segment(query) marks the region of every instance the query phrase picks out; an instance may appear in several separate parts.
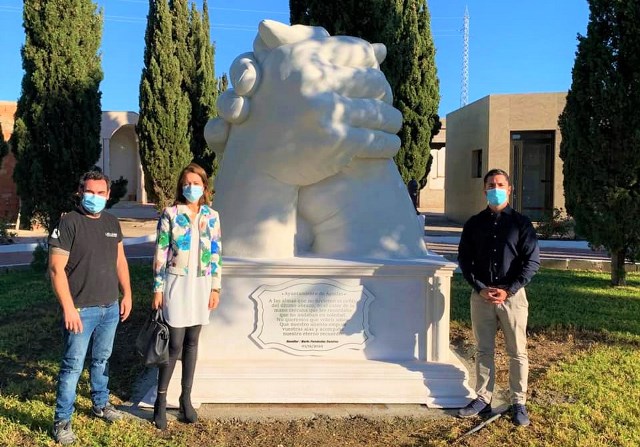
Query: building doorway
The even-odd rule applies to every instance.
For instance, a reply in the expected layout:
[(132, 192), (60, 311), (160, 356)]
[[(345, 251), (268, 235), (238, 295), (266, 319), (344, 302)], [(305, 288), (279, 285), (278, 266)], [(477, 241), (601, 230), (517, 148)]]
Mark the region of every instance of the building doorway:
[(133, 125), (123, 125), (111, 137), (109, 144), (109, 174), (112, 180), (116, 180), (122, 177), (128, 181), (127, 189), (127, 194), (123, 197), (122, 201), (138, 201), (137, 189), (140, 182), (138, 174), (139, 167), (137, 138), (135, 133), (135, 129)]
[(514, 209), (526, 215), (533, 221), (540, 221), (546, 213), (552, 212), (553, 204), (553, 166), (555, 142), (555, 131), (524, 131), (522, 132), (511, 132), (511, 179), (513, 188), (511, 201)]

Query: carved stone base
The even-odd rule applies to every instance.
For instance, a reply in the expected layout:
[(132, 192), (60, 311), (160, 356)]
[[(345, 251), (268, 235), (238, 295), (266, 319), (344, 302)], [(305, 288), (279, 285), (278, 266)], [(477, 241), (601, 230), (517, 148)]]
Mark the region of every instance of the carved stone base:
[[(436, 255), (414, 260), (344, 260), (313, 258), (299, 258), (283, 260), (225, 259), (220, 307), (212, 313), (211, 324), (203, 328), (192, 397), (193, 403), (422, 403), (432, 407), (462, 407), (473, 394), (468, 385), (468, 372), (449, 349), (449, 309), (450, 281), (455, 265)], [(176, 403), (180, 392), (180, 367), (178, 363), (168, 393), (169, 404)], [(151, 404), (155, 393), (152, 389), (143, 401)]]
[[(457, 408), (468, 404), (470, 394), (467, 385), (467, 372), (461, 364), (430, 363), (417, 361), (396, 363), (364, 360), (328, 360), (298, 359), (294, 361), (262, 361), (258, 363), (248, 360), (218, 365), (201, 364), (198, 369), (196, 385), (193, 394), (193, 401), (199, 403), (415, 403), (425, 404), (434, 408)], [(175, 378), (169, 389), (169, 401), (176, 405), (180, 390), (179, 377)]]

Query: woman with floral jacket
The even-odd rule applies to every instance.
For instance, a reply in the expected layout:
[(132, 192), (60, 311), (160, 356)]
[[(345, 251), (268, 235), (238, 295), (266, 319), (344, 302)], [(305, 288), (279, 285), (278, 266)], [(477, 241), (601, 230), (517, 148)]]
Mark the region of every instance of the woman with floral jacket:
[(170, 331), (169, 362), (159, 367), (158, 388), (154, 409), (154, 422), (157, 428), (164, 430), (166, 426), (166, 393), (177, 359), (182, 358), (182, 392), (179, 399), (179, 420), (189, 423), (197, 422), (197, 414), (191, 403), (191, 391), (195, 369), (199, 337), (202, 326), (209, 323), (209, 313), (218, 306), (221, 283), (221, 233), (218, 213), (209, 206), (211, 196), (205, 171), (198, 164), (191, 163), (182, 171), (177, 185), (175, 204), (164, 209), (158, 223), (153, 269), (154, 277), (154, 296), (152, 306), (155, 310), (160, 308)]

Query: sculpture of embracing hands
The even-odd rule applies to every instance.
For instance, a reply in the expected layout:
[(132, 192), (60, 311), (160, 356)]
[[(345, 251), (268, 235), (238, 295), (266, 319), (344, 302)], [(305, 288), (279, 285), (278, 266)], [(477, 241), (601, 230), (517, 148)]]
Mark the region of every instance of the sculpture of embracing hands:
[(299, 25), (289, 26), (274, 21), (262, 21), (252, 52), (239, 55), (232, 64), (229, 76), (233, 89), (228, 90), (217, 100), (220, 117), (208, 123), (204, 133), (209, 144), (223, 159), (216, 181), (216, 200), (214, 205), (220, 212), (224, 231), (226, 255), (261, 258), (284, 258), (310, 254), (326, 256), (369, 258), (408, 258), (426, 255), (422, 230), (416, 219), (414, 209), (392, 158), (400, 147), (400, 139), (396, 134), (403, 120), (400, 112), (391, 106), (392, 96), (390, 87), (379, 67), (386, 54), (386, 47), (353, 37), (331, 36), (322, 28)]

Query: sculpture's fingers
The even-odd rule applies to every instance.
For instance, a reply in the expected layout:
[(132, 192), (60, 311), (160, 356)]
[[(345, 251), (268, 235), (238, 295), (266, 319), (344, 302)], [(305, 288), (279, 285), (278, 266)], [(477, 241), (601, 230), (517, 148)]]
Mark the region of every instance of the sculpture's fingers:
[(398, 132), (402, 126), (402, 115), (400, 111), (388, 104), (379, 100), (365, 99), (353, 99), (343, 98), (344, 110), (344, 118), (347, 124), (352, 127), (363, 128), (378, 130), (394, 134)]
[(362, 158), (391, 158), (396, 154), (400, 147), (401, 141), (397, 135), (382, 131), (348, 126), (343, 144), (355, 157)]
[(393, 100), (393, 95), (389, 84), (384, 75), (380, 70), (372, 68), (337, 67), (322, 67), (327, 75), (324, 81), (328, 90), (350, 98), (362, 98), (377, 99), (387, 103), (391, 104)]
[(270, 53), (271, 49), (265, 44), (261, 37), (259, 32), (254, 39), (253, 44), (253, 51), (254, 55), (259, 62), (263, 63)]
[(217, 106), (218, 114), (227, 121), (234, 124), (242, 123), (247, 117), (249, 113), (249, 106), (250, 102), (249, 98), (237, 95), (234, 89), (228, 89), (220, 95), (217, 101)]
[(215, 118), (208, 121), (204, 129), (204, 136), (208, 146), (210, 148), (219, 156), (223, 154), (229, 134), (230, 128), (230, 124), (222, 118)]
[(382, 63), (385, 59), (387, 55), (387, 49), (385, 45), (381, 43), (373, 43), (372, 45), (378, 64), (382, 64)]
[(230, 67), (230, 81), (237, 95), (251, 96), (257, 90), (260, 80), (261, 74), (259, 65), (255, 58), (253, 53), (250, 52), (244, 53), (235, 58)]

